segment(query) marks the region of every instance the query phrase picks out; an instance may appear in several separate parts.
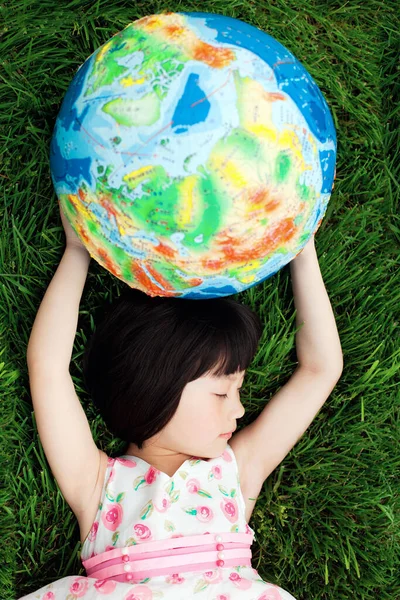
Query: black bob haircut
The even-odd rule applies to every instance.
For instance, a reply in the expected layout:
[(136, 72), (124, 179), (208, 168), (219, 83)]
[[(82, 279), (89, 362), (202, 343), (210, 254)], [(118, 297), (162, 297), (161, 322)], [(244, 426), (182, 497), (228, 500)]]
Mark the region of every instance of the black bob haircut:
[(85, 385), (109, 430), (119, 438), (142, 448), (144, 441), (155, 435), (163, 429), (175, 414), (184, 388), (186, 384), (210, 372), (218, 376), (240, 372), (248, 368), (256, 352), (262, 331), (260, 319), (250, 308), (228, 297), (200, 300), (163, 297), (150, 297), (138, 290), (128, 287), (111, 305), (104, 319), (96, 328), (85, 350), (82, 363)]

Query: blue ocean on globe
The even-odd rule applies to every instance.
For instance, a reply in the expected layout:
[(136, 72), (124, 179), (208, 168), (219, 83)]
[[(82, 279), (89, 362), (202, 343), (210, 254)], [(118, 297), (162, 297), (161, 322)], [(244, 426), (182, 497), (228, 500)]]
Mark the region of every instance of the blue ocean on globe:
[(151, 14), (130, 24), (93, 53), (78, 70), (67, 91), (55, 125), (50, 152), (51, 175), (62, 208), (93, 258), (119, 279), (153, 296), (171, 296), (198, 299), (235, 294), (270, 277), (297, 255), (317, 229), (324, 215), (334, 183), (337, 141), (332, 117), (325, 99), (311, 75), (289, 50), (268, 34), (251, 25), (223, 15), (195, 12)]

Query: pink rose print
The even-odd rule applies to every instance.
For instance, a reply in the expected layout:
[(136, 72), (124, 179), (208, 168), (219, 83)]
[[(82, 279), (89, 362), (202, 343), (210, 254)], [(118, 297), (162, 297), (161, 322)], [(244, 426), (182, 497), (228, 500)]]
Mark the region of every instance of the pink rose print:
[(151, 538), (152, 534), (150, 529), (146, 526), (141, 524), (136, 524), (133, 528), (134, 533), (137, 538), (142, 541)]
[(151, 466), (144, 475), (145, 481), (147, 484), (151, 484), (156, 480), (157, 476), (160, 472), (160, 471), (155, 468), (156, 467)]
[(222, 477), (222, 470), (220, 466), (219, 465), (215, 465), (217, 466), (212, 467), (211, 471), (215, 479), (216, 479), (220, 480)]
[(166, 580), (168, 583), (175, 584), (180, 584), (184, 582), (185, 580), (184, 578), (179, 576), (179, 574), (172, 574), (171, 576), (166, 578)]
[(186, 486), (190, 494), (191, 493), (197, 493), (198, 491), (201, 487), (201, 485), (198, 479), (196, 479), (192, 478), (186, 482)]
[(236, 587), (242, 590), (246, 590), (250, 588), (252, 586), (252, 582), (246, 578), (242, 578), (237, 572), (233, 572), (229, 574), (229, 579), (233, 582)]
[(125, 595), (123, 600), (152, 600), (153, 596), (152, 592), (148, 586), (144, 585), (138, 585), (132, 589)]
[(55, 600), (55, 597), (53, 592), (52, 591), (48, 591), (42, 598), (42, 600)]
[(204, 572), (204, 578), (207, 583), (217, 583), (223, 580), (222, 574), (220, 570), (213, 570), (215, 571), (210, 571)]
[(236, 500), (233, 498), (229, 498), (231, 499), (223, 499), (220, 505), (223, 513), (228, 520), (233, 523), (237, 521), (238, 517), (238, 509)]
[(115, 531), (118, 527), (122, 521), (123, 515), (123, 509), (120, 503), (114, 503), (112, 504), (108, 504), (106, 510), (102, 512), (101, 516), (103, 523), (108, 530)]
[(117, 457), (116, 460), (117, 461), (123, 465), (125, 467), (129, 468), (133, 468), (137, 465), (136, 461), (127, 459), (121, 457)]
[(109, 545), (107, 545), (104, 551), (105, 552), (113, 550), (115, 550), (115, 546)]
[(199, 506), (195, 509), (197, 510), (197, 515), (196, 513), (197, 519), (201, 522), (208, 522), (212, 520), (214, 516), (213, 512), (210, 507), (204, 506)]
[(250, 528), (248, 524), (246, 522), (246, 529), (245, 533), (247, 534), (251, 533), (253, 536), (254, 539), (254, 531)]
[(97, 521), (93, 523), (90, 531), (88, 536), (88, 540), (90, 541), (94, 541), (96, 538), (97, 533), (99, 525), (99, 521), (98, 523)]
[(88, 589), (89, 583), (86, 577), (78, 577), (78, 578), (74, 580), (69, 589), (69, 590), (74, 597), (79, 598), (83, 597), (86, 593)]
[(222, 454), (222, 458), (227, 462), (232, 462), (232, 457), (228, 450), (225, 450)]
[(161, 502), (156, 504), (157, 500), (155, 498), (153, 501), (154, 507), (158, 512), (162, 513), (166, 512), (169, 508), (171, 504), (170, 497), (166, 492), (164, 492), (161, 498)]
[(277, 586), (271, 586), (273, 587), (267, 589), (266, 591), (262, 593), (263, 594), (256, 599), (258, 600), (282, 600), (282, 597)]
[(116, 586), (116, 581), (110, 580), (97, 580), (94, 584), (94, 588), (101, 594), (107, 595), (113, 592)]
[(226, 594), (219, 594), (216, 598), (216, 600), (230, 600), (230, 595)]
[(110, 471), (109, 477), (108, 480), (107, 485), (111, 483), (115, 478), (115, 470), (113, 467)]

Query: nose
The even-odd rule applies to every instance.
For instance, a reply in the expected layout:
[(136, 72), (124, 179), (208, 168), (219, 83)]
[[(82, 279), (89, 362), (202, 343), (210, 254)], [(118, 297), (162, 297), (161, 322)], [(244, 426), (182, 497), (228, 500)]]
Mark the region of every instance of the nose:
[(239, 398), (238, 399), (238, 407), (235, 408), (236, 419), (242, 418), (245, 413), (245, 409)]

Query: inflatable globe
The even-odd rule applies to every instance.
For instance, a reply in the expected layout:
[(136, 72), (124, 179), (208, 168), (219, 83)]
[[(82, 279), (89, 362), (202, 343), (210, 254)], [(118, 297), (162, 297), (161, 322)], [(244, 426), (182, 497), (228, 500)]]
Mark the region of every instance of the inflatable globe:
[(115, 277), (151, 296), (163, 296), (205, 299), (238, 293), (270, 277), (298, 254), (322, 221), (333, 186), (336, 156), (336, 135), (330, 111), (318, 87), (301, 63), (281, 44), (263, 31), (238, 20), (216, 14), (184, 12), (149, 15), (132, 23), (100, 47), (79, 67), (62, 103), (52, 137), (50, 162), (52, 179), (62, 210), (92, 257)]

